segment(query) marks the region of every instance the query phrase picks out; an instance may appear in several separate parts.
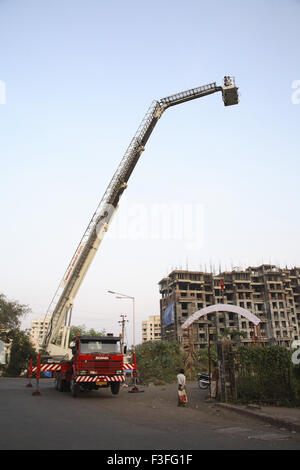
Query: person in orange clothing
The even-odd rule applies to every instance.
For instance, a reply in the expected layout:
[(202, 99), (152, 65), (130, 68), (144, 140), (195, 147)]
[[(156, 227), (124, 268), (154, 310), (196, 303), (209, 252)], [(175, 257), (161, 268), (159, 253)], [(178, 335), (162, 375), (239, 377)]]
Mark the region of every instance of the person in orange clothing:
[(182, 368), (179, 372), (178, 376), (177, 374), (178, 393), (178, 406), (185, 406), (187, 402), (186, 387), (186, 378), (184, 374), (184, 370)]

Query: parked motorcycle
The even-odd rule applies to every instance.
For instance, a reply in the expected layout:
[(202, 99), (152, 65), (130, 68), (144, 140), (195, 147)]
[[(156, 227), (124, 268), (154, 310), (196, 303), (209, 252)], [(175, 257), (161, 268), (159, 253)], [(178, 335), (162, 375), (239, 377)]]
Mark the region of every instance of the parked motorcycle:
[(197, 379), (199, 388), (203, 390), (208, 389), (210, 384), (210, 381), (209, 374), (199, 373), (197, 374), (198, 378)]

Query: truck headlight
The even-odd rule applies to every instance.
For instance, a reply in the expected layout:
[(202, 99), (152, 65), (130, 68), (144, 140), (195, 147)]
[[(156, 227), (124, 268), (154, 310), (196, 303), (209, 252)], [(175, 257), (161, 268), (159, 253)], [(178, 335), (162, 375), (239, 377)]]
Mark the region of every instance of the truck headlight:
[(116, 373), (118, 375), (122, 374), (123, 376), (123, 370), (117, 370)]
[(79, 372), (78, 370), (78, 375), (88, 375), (89, 372), (86, 370), (80, 370)]

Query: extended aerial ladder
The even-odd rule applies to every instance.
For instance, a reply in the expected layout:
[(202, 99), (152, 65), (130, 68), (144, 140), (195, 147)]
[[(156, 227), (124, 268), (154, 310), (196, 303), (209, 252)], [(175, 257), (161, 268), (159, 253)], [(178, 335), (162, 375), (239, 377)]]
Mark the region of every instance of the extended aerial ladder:
[[(128, 181), (143, 151), (148, 140), (163, 112), (170, 107), (192, 100), (204, 97), (217, 92), (221, 92), (225, 106), (235, 105), (239, 102), (238, 89), (235, 84), (234, 78), (226, 76), (224, 80), (223, 86), (217, 86), (215, 82), (175, 94), (152, 102), (136, 133), (130, 143), (97, 208), (93, 215), (57, 290), (51, 302), (46, 314), (51, 315), (49, 326), (43, 341), (43, 349), (52, 355), (67, 355), (71, 352), (68, 348), (70, 322), (72, 309), (75, 297), (93, 259), (117, 209), (120, 198), (127, 186)], [(59, 344), (60, 331), (62, 327), (64, 332)]]

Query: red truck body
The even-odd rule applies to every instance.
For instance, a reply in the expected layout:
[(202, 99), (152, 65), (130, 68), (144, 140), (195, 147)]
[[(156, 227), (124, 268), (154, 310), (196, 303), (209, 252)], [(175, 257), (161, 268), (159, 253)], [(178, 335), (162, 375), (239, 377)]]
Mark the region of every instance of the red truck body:
[(111, 336), (99, 336), (95, 337), (78, 335), (73, 345), (73, 356), (71, 360), (61, 361), (60, 365), (60, 369), (56, 374), (56, 389), (60, 391), (71, 391), (73, 396), (77, 396), (81, 390), (96, 390), (100, 388), (106, 388), (110, 387), (113, 394), (119, 394), (120, 384), (125, 381), (124, 372), (123, 355), (121, 352), (120, 338)]

